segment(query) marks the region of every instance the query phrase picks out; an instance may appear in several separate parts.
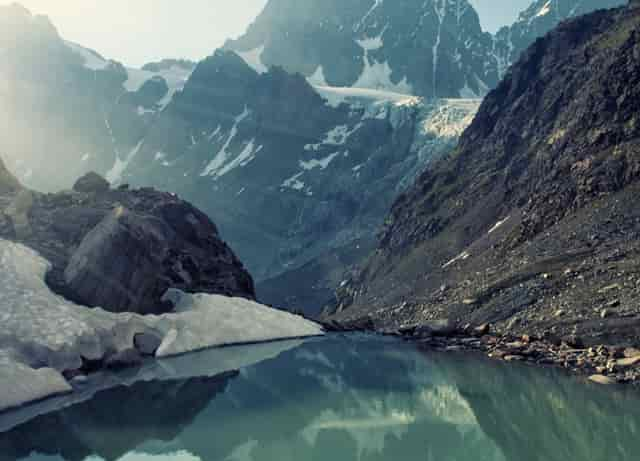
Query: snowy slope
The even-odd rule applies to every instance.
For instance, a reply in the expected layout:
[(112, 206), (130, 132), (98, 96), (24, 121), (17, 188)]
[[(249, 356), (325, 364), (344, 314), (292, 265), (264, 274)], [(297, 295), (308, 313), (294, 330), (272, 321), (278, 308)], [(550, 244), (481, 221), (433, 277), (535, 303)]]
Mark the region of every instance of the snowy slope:
[(494, 35), (482, 30), (477, 12), (468, 0), (408, 0), (398, 1), (364, 0), (271, 0), (241, 38), (227, 42), (224, 48), (236, 51), (255, 69), (262, 73), (272, 66), (283, 66), (287, 71), (302, 73), (315, 85), (377, 89), (432, 98), (480, 98), (496, 86), (509, 67), (534, 40), (548, 32), (561, 21), (587, 13), (599, 8), (608, 8), (625, 4), (629, 0), (534, 0), (513, 25), (506, 26)]
[[(277, 311), (250, 301), (203, 294), (188, 295), (174, 291), (167, 295), (177, 303), (176, 314), (146, 317), (130, 314), (114, 314), (73, 304), (53, 294), (43, 280), (50, 264), (36, 253), (20, 245), (0, 239), (0, 305), (4, 307), (0, 313), (0, 361), (3, 365), (0, 389), (0, 411), (37, 399), (70, 390), (58, 372), (80, 368), (83, 357), (90, 360), (102, 359), (108, 351), (132, 348), (135, 334), (150, 331), (159, 332), (164, 338), (157, 357), (173, 356), (208, 347), (319, 335), (323, 332), (316, 324), (281, 311)], [(32, 369), (44, 365), (50, 369)]]
[[(160, 77), (164, 79), (169, 89), (167, 94), (158, 102), (159, 110), (164, 109), (172, 99), (174, 94), (178, 91), (182, 90), (191, 73), (191, 70), (181, 66), (176, 65), (154, 71), (132, 68), (125, 68), (127, 74), (127, 78), (123, 84), (127, 92), (136, 92), (142, 87), (144, 83), (155, 77)], [(107, 60), (94, 51), (72, 42), (66, 41), (65, 44), (75, 53), (83, 59), (85, 67), (91, 70), (98, 71), (107, 69), (112, 65), (117, 65), (116, 62)]]
[(253, 68), (262, 73), (275, 64), (289, 71), (301, 73), (315, 85), (362, 88), (429, 97), (456, 97), (463, 93), (480, 97), (496, 82), (496, 76), (484, 66), (483, 54), (491, 45), (491, 36), (482, 31), (477, 13), (467, 0), (405, 0), (401, 3), (375, 0), (328, 0), (321, 2), (310, 0), (271, 0), (241, 38), (227, 42), (224, 48), (236, 51)]

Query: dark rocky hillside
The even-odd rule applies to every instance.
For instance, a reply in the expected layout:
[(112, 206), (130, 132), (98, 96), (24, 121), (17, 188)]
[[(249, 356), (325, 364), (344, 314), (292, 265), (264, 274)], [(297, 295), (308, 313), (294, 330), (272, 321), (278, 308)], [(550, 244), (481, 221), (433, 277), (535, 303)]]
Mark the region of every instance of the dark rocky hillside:
[(239, 296), (251, 299), (255, 297), (252, 279), (230, 249), (220, 238), (216, 227), (205, 214), (174, 195), (149, 189), (130, 190), (126, 188), (111, 189), (108, 183), (97, 174), (89, 174), (78, 181), (73, 190), (52, 194), (41, 194), (22, 187), (0, 162), (0, 238), (19, 242), (37, 251), (52, 264), (46, 279), (52, 289), (70, 299), (89, 306), (97, 306), (116, 312), (161, 313), (171, 310), (172, 306), (161, 300), (168, 288), (177, 288), (186, 291)]
[(640, 208), (637, 204), (640, 168), (640, 127), (638, 117), (640, 94), (640, 10), (624, 7), (616, 10), (601, 11), (567, 22), (531, 46), (498, 87), (487, 96), (471, 126), (465, 132), (456, 150), (419, 178), (417, 184), (396, 202), (377, 250), (350, 283), (340, 289), (336, 315), (340, 318), (354, 318), (371, 315), (378, 324), (413, 324), (436, 318), (449, 318), (462, 324), (491, 322), (504, 331), (577, 336), (591, 341), (630, 341), (637, 339), (640, 316), (637, 306), (640, 296)]

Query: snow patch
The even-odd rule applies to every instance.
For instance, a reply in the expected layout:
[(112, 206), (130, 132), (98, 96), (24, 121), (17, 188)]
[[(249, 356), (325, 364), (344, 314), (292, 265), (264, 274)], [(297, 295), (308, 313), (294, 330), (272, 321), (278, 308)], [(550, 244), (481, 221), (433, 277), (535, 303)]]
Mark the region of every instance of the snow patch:
[(304, 146), (304, 151), (318, 151), (323, 146), (329, 145), (332, 146), (337, 146), (344, 145), (350, 136), (364, 125), (361, 123), (357, 123), (351, 131), (347, 125), (339, 125), (327, 132), (324, 139), (320, 143), (314, 144), (308, 144)]
[(0, 411), (19, 406), (51, 396), (67, 393), (73, 390), (59, 372), (50, 368), (35, 369), (13, 360), (6, 351), (0, 350), (0, 382), (2, 386), (0, 390)]
[(267, 66), (262, 62), (261, 57), (264, 51), (265, 46), (261, 44), (261, 46), (245, 52), (236, 51), (236, 54), (242, 58), (247, 64), (257, 72), (261, 74), (268, 72)]
[[(117, 460), (120, 461), (202, 461), (201, 458), (185, 450), (181, 450), (174, 453), (166, 454), (150, 454), (134, 451), (125, 455)], [(91, 461), (100, 461), (97, 459), (92, 457)]]
[(373, 4), (369, 10), (367, 12), (361, 19), (354, 27), (354, 31), (356, 31), (365, 26), (367, 21), (372, 14), (373, 14), (376, 9), (382, 5), (384, 0), (373, 0)]
[(216, 173), (216, 177), (220, 177), (239, 167), (243, 167), (247, 165), (256, 158), (254, 156), (262, 150), (263, 146), (255, 147), (255, 139), (251, 139), (245, 146), (242, 152), (232, 161), (228, 163), (221, 169)]
[[(75, 304), (54, 294), (45, 283), (45, 275), (51, 265), (35, 252), (21, 245), (0, 239), (0, 329), (0, 344), (11, 349), (0, 349), (0, 412), (39, 399), (71, 391), (59, 371), (79, 368), (83, 357), (92, 360), (100, 359), (110, 350), (122, 350), (133, 347), (134, 334), (154, 331), (162, 335), (163, 341), (156, 357), (173, 356), (204, 348), (321, 335), (323, 330), (319, 326), (298, 316), (264, 306), (249, 300), (208, 294), (189, 294), (170, 289), (164, 297), (174, 302), (176, 308), (174, 313), (158, 316), (142, 316), (128, 313), (116, 314)], [(38, 356), (27, 356), (28, 351), (34, 351)], [(37, 370), (29, 366), (33, 363), (39, 366)]]
[(300, 172), (285, 180), (281, 185), (282, 188), (287, 188), (300, 191), (305, 188), (305, 183), (299, 180), (299, 179), (305, 172)]
[(462, 261), (467, 259), (471, 256), (469, 252), (465, 251), (460, 254), (442, 266), (443, 269), (448, 267), (459, 261)]
[(535, 16), (536, 17), (541, 17), (546, 15), (551, 12), (551, 0), (549, 0), (541, 9)]
[(84, 61), (85, 68), (96, 71), (105, 69), (109, 67), (110, 63), (95, 52), (72, 42), (66, 41), (65, 44), (76, 54), (82, 57)]
[(234, 125), (233, 125), (225, 143), (199, 176), (212, 176), (217, 177), (222, 176), (221, 171), (229, 159), (231, 154), (228, 150), (238, 131), (238, 126), (242, 121), (248, 117), (250, 113), (249, 109), (246, 106), (241, 114), (234, 118)]
[(469, 126), (476, 114), (480, 103), (480, 99), (451, 99), (449, 100), (439, 100), (430, 107), (430, 111), (427, 117), (421, 122), (422, 127), (422, 135), (440, 139), (450, 138), (457, 138), (461, 136), (465, 129)]
[(391, 79), (392, 71), (387, 61), (381, 63), (370, 58), (369, 53), (383, 47), (382, 34), (380, 36), (356, 41), (364, 49), (364, 67), (362, 73), (356, 82), (352, 87), (359, 88), (367, 88), (390, 91), (410, 95), (413, 93), (413, 89), (407, 81), (406, 75), (399, 83), (393, 83)]
[(162, 316), (164, 320), (169, 320), (177, 334), (166, 337), (155, 356), (160, 357), (174, 356), (187, 352), (212, 347), (226, 346), (241, 343), (255, 343), (279, 339), (321, 335), (322, 331), (318, 325), (303, 318), (241, 298), (230, 298), (220, 295), (198, 294), (189, 294), (171, 288), (164, 297), (174, 302), (176, 313)]
[(324, 74), (324, 70), (322, 65), (321, 64), (311, 76), (307, 78), (307, 80), (311, 85), (318, 86), (324, 86), (324, 87), (328, 86), (325, 75)]
[(334, 159), (341, 153), (336, 152), (322, 159), (314, 159), (307, 161), (300, 161), (299, 163), (301, 168), (308, 171), (318, 167), (322, 170), (325, 170)]
[(343, 103), (357, 104), (362, 103), (367, 104), (373, 102), (390, 102), (399, 104), (403, 104), (409, 101), (419, 101), (420, 98), (397, 92), (366, 88), (340, 87), (334, 87), (318, 85), (313, 88), (327, 101), (330, 106), (337, 107)]
[(510, 216), (509, 216), (504, 219), (500, 221), (497, 222), (488, 232), (488, 234), (491, 234), (497, 230), (503, 225), (510, 219)]
[(167, 94), (157, 103), (159, 110), (163, 110), (171, 101), (176, 92), (181, 91), (184, 87), (190, 76), (192, 71), (183, 68), (178, 66), (173, 66), (158, 72), (153, 72), (140, 69), (128, 68), (126, 69), (128, 77), (124, 84), (125, 89), (130, 92), (135, 92), (139, 90), (145, 82), (155, 77), (161, 77), (166, 81), (168, 88)]
[(129, 152), (125, 159), (120, 159), (119, 155), (120, 154), (116, 153), (116, 158), (115, 163), (111, 169), (106, 173), (106, 179), (112, 184), (117, 184), (122, 178), (122, 176), (125, 171), (127, 167), (140, 150), (144, 143), (144, 138)]

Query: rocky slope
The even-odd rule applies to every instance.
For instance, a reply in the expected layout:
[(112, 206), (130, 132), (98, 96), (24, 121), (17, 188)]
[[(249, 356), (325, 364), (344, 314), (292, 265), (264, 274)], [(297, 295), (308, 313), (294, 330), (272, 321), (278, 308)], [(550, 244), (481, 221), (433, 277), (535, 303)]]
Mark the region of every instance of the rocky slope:
[(508, 68), (535, 39), (550, 30), (563, 20), (603, 8), (609, 8), (623, 4), (626, 0), (536, 0), (520, 16), (516, 23), (502, 29), (494, 36), (482, 30), (477, 13), (467, 0), (408, 0), (396, 1), (372, 0), (333, 0), (320, 2), (312, 0), (271, 0), (243, 37), (226, 43), (226, 48), (236, 51), (257, 70), (262, 72), (272, 65), (279, 65), (291, 72), (298, 72), (308, 77), (314, 84), (327, 86), (376, 88), (428, 97), (479, 97), (498, 84)]
[(0, 162), (0, 238), (22, 243), (37, 251), (53, 265), (47, 275), (47, 281), (54, 290), (79, 303), (91, 306), (99, 306), (114, 312), (162, 313), (171, 310), (172, 306), (161, 299), (169, 287), (191, 292), (216, 293), (253, 299), (255, 295), (252, 279), (230, 249), (220, 238), (216, 227), (205, 214), (173, 195), (149, 189), (129, 190), (125, 188), (111, 189), (105, 180), (94, 174), (81, 178), (72, 190), (53, 194), (41, 194), (22, 187)]
[(587, 342), (634, 343), (637, 339), (639, 282), (637, 269), (639, 221), (637, 152), (640, 145), (637, 119), (640, 43), (640, 9), (625, 8), (597, 12), (565, 23), (530, 47), (498, 87), (487, 96), (478, 114), (453, 153), (419, 178), (417, 184), (396, 202), (379, 245), (364, 269), (340, 290), (336, 316), (345, 319), (372, 315), (375, 322), (386, 325), (413, 324), (436, 318), (448, 318), (461, 324), (492, 322), (499, 331), (579, 338)]

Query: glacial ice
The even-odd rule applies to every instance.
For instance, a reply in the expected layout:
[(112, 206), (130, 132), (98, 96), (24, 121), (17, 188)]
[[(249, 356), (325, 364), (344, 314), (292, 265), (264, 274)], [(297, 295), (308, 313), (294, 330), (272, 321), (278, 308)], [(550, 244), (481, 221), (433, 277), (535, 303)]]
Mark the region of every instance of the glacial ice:
[(173, 356), (204, 348), (321, 335), (322, 331), (318, 325), (300, 317), (246, 300), (206, 294), (188, 294), (173, 290), (167, 293), (168, 297), (176, 302), (176, 313), (159, 316), (142, 316), (128, 313), (114, 314), (98, 308), (92, 309), (74, 304), (52, 293), (44, 281), (50, 264), (35, 252), (21, 245), (0, 239), (0, 368), (0, 411), (71, 390), (59, 372), (81, 368), (83, 359), (95, 360), (103, 358), (110, 352), (132, 348), (134, 335), (153, 331), (164, 338), (156, 356), (161, 357)]

